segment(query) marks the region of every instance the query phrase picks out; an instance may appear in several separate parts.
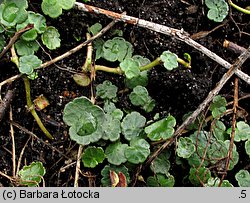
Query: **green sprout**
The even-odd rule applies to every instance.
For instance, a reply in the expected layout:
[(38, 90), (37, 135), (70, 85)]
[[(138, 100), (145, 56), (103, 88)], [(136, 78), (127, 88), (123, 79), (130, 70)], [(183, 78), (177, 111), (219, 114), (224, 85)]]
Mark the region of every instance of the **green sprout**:
[(222, 22), (228, 14), (228, 12), (229, 8), (227, 3), (223, 0), (205, 0), (205, 3), (206, 5), (209, 9), (207, 16), (210, 20), (212, 20), (216, 22)]

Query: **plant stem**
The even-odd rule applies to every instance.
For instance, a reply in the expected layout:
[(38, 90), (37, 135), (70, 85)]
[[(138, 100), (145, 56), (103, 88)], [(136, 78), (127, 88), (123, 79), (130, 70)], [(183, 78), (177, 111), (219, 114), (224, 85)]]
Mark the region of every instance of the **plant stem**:
[(161, 57), (157, 57), (155, 60), (148, 64), (144, 66), (141, 66), (140, 69), (141, 72), (147, 70), (151, 69), (152, 68), (155, 66), (160, 65), (162, 62), (160, 58)]
[(95, 65), (95, 70), (98, 71), (98, 70), (103, 71), (110, 73), (119, 74), (119, 75), (123, 74), (122, 70), (119, 68), (121, 67), (113, 68), (101, 65)]
[(228, 0), (228, 4), (236, 9), (241, 12), (245, 14), (250, 14), (250, 10), (245, 9), (235, 4), (230, 0)]
[(177, 58), (178, 63), (182, 64), (185, 68), (191, 68), (191, 66), (189, 62), (187, 62), (180, 58)]
[[(90, 42), (87, 46), (87, 54), (85, 62), (82, 68), (83, 72), (86, 72), (91, 71), (92, 58), (93, 48), (92, 46), (92, 42)], [(88, 41), (91, 37), (89, 33), (86, 33), (86, 37)]]
[(28, 77), (24, 75), (22, 76), (25, 86), (26, 98), (27, 106), (30, 112), (33, 116), (37, 123), (40, 128), (49, 139), (53, 139), (53, 136), (50, 134), (41, 121), (34, 108), (33, 104), (31, 100), (30, 89), (30, 82), (28, 78), (26, 78)]

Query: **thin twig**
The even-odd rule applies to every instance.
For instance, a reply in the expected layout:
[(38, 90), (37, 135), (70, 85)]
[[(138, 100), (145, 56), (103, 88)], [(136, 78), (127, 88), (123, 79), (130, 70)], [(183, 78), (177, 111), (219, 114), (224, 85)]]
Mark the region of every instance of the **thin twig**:
[(12, 122), (13, 120), (12, 108), (10, 107), (9, 117), (10, 121), (10, 131), (12, 143), (12, 176), (15, 177), (16, 165), (16, 159), (15, 146), (15, 142), (14, 131)]
[(4, 85), (11, 83), (17, 79), (19, 79), (22, 75), (23, 74), (19, 74), (14, 76), (13, 76), (5, 80), (0, 83), (0, 89), (1, 91), (1, 87)]
[(185, 128), (193, 122), (196, 118), (212, 100), (219, 92), (224, 85), (231, 77), (236, 71), (239, 67), (240, 68), (250, 55), (250, 45), (247, 50), (240, 55), (236, 61), (231, 67), (222, 77), (217, 86), (211, 91), (209, 93), (207, 97), (198, 107), (183, 123), (179, 126), (172, 137), (168, 140), (156, 151), (153, 154), (147, 161), (144, 166), (144, 168), (150, 164), (161, 152), (163, 150), (170, 146), (175, 140), (176, 138), (180, 136)]
[(80, 168), (80, 163), (83, 149), (83, 145), (79, 145), (77, 157), (76, 168), (75, 172), (74, 187), (78, 187), (79, 174)]
[(57, 152), (62, 156), (67, 159), (71, 159), (70, 158), (56, 148), (50, 144), (46, 142), (41, 139), (36, 135), (32, 132), (22, 126), (17, 123), (13, 121), (12, 124), (13, 122), (13, 126), (17, 127), (17, 128), (26, 133), (29, 135), (30, 135), (34, 138), (38, 140), (43, 144), (47, 146), (53, 150)]
[(14, 96), (14, 92), (16, 91), (13, 90), (7, 90), (7, 91), (5, 95), (5, 96), (1, 102), (0, 100), (0, 122), (1, 122), (4, 116), (7, 109), (9, 108)]
[(220, 187), (225, 177), (227, 172), (229, 169), (230, 164), (230, 160), (232, 160), (232, 154), (234, 142), (235, 133), (236, 125), (236, 120), (238, 104), (238, 78), (235, 78), (234, 91), (234, 99), (233, 110), (232, 127), (231, 138), (229, 147), (228, 152), (228, 154), (226, 160), (225, 170), (223, 174), (219, 184), (218, 186)]
[(3, 50), (0, 55), (0, 58), (7, 52), (16, 41), (22, 33), (33, 28), (35, 26), (32, 24), (27, 25), (25, 28), (24, 28), (16, 32), (12, 38), (10, 40), (6, 47), (3, 48)]
[[(79, 2), (75, 2), (75, 7), (80, 10), (91, 13), (99, 14), (103, 14), (110, 18), (114, 19), (118, 21), (122, 21), (131, 24), (135, 25), (161, 33), (166, 35), (171, 36), (180, 41), (184, 42), (194, 48), (198, 50), (225, 68), (229, 69), (232, 65), (205, 47), (195, 41), (189, 37), (191, 35), (182, 29), (181, 30), (173, 28), (163, 25), (155, 23), (134, 17), (126, 15), (127, 14), (121, 14), (110, 11), (96, 7), (88, 5)], [(236, 70), (236, 75), (249, 84), (250, 84), (250, 76), (249, 76), (241, 71), (240, 70)]]
[(31, 134), (28, 139), (22, 149), (20, 153), (20, 155), (18, 161), (16, 172), (16, 174), (15, 172), (16, 176), (17, 178), (21, 165), (22, 158), (26, 147), (31, 137)]

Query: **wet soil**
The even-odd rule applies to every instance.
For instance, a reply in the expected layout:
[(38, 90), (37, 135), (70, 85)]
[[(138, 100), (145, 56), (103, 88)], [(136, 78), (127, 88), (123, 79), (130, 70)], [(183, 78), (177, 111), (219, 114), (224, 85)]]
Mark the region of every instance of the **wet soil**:
[[(63, 171), (61, 169), (68, 164), (69, 160), (61, 155), (63, 154), (75, 161), (78, 147), (74, 142), (69, 139), (68, 128), (62, 121), (62, 114), (64, 106), (75, 97), (83, 95), (90, 97), (90, 87), (79, 87), (73, 80), (71, 71), (79, 71), (84, 62), (86, 50), (84, 49), (57, 63), (59, 67), (52, 65), (43, 70), (39, 70), (39, 77), (31, 83), (32, 99), (42, 94), (49, 100), (50, 104), (45, 110), (39, 113), (45, 125), (55, 138), (52, 142), (47, 140), (26, 108), (25, 90), (22, 79), (13, 82), (11, 88), (15, 88), (15, 96), (11, 105), (13, 116), (13, 121), (24, 127), (38, 136), (42, 140), (37, 140), (18, 128), (14, 127), (16, 154), (16, 162), (26, 142), (28, 142), (23, 155), (21, 165), (35, 161), (41, 161), (46, 169), (46, 186), (73, 186), (75, 169), (74, 164)], [(149, 94), (156, 102), (156, 106), (153, 112), (149, 114), (142, 113), (149, 121), (157, 112), (162, 116), (171, 114), (177, 119), (177, 125), (181, 124), (183, 115), (196, 109), (214, 87), (226, 70), (204, 55), (185, 44), (165, 35), (161, 34), (136, 26), (119, 22), (112, 28), (123, 30), (124, 38), (134, 44), (134, 53), (141, 55), (153, 60), (165, 50), (169, 50), (182, 57), (184, 53), (189, 53), (192, 58), (192, 69), (187, 69), (181, 66), (176, 70), (167, 73), (164, 68), (159, 66), (150, 71), (150, 79), (147, 87)], [(219, 25), (207, 19), (206, 14), (207, 10), (200, 0), (157, 0), (153, 1), (143, 0), (92, 0), (89, 4), (120, 13), (124, 11), (129, 15), (179, 29), (183, 29), (192, 35), (201, 31), (208, 31)], [(41, 50), (37, 53), (44, 62), (62, 54), (86, 40), (85, 35), (87, 28), (97, 22), (107, 25), (111, 20), (104, 16), (86, 13), (74, 9), (64, 12), (62, 16), (56, 19), (47, 18), (47, 24), (57, 27), (61, 36), (61, 47), (55, 51)], [(225, 25), (203, 38), (196, 40), (232, 64), (238, 55), (233, 52), (222, 47), (225, 38), (246, 48), (249, 44), (250, 34), (250, 17), (234, 10)], [(9, 112), (6, 112), (4, 119), (0, 124), (0, 171), (12, 177), (12, 145), (10, 133)], [(10, 55), (6, 54), (4, 59), (0, 61), (0, 82), (18, 73), (17, 69), (13, 64), (8, 62)], [(125, 87), (123, 77), (98, 71), (94, 86), (108, 79), (122, 91)], [(79, 186), (89, 186), (87, 174), (96, 174), (95, 185), (100, 186), (100, 167), (93, 170), (83, 170), (86, 176), (80, 176)], [(224, 87), (220, 93), (231, 102), (233, 98), (233, 77)], [(244, 81), (239, 80), (239, 97), (250, 94), (250, 87)], [(117, 107), (126, 109), (131, 107), (127, 96), (120, 95)], [(184, 169), (174, 163), (171, 167), (171, 174), (188, 174)], [(250, 98), (242, 100), (239, 104), (246, 112), (250, 112)], [(32, 1), (30, 9), (40, 13), (39, 1)], [(12, 184), (8, 179), (0, 176), (0, 184), (8, 187)], [(183, 179), (176, 179), (176, 186), (188, 186)], [(247, 66), (249, 59), (241, 69), (250, 76), (250, 70)], [(236, 170), (244, 167), (248, 164), (242, 161), (236, 166)], [(6, 89), (5, 85), (1, 90), (3, 98)], [(242, 7), (247, 6), (247, 0), (241, 2)], [(103, 38), (108, 38), (111, 32), (107, 32)], [(148, 170), (141, 172), (147, 177)], [(142, 182), (135, 186), (145, 186)], [(250, 123), (249, 115), (245, 120)], [(244, 145), (239, 147), (244, 151)], [(228, 121), (230, 126), (230, 117)], [(55, 150), (58, 149), (61, 153)]]

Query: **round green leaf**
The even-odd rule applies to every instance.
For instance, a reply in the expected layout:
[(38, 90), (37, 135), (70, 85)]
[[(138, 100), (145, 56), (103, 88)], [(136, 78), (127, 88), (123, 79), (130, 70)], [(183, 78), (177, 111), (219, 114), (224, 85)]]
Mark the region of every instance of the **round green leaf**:
[(147, 179), (147, 186), (152, 187), (173, 187), (175, 183), (175, 181), (174, 176), (173, 176), (169, 174), (165, 175), (166, 174), (156, 174), (156, 176), (149, 176)]
[(204, 167), (200, 167), (198, 171), (197, 170), (196, 168), (190, 168), (189, 177), (190, 182), (195, 186), (201, 186), (201, 182), (204, 183), (206, 183), (211, 176), (211, 174), (210, 170)]
[(72, 101), (65, 105), (63, 119), (66, 124), (70, 126), (69, 132), (71, 139), (76, 141), (78, 143), (83, 145), (87, 145), (92, 142), (95, 142), (101, 139), (103, 132), (102, 125), (104, 121), (105, 117), (103, 110), (98, 106), (92, 104), (92, 102), (86, 97), (78, 97), (80, 98), (76, 98)]
[(132, 104), (136, 106), (142, 106), (146, 104), (150, 98), (148, 94), (148, 92), (146, 88), (141, 86), (136, 86), (131, 93), (130, 92), (129, 98)]
[(225, 143), (223, 141), (217, 140), (219, 141), (214, 141), (208, 148), (208, 149), (207, 153), (211, 163), (215, 164), (218, 160), (226, 157), (227, 156), (228, 148), (227, 148)]
[(28, 4), (27, 0), (7, 0), (9, 1), (4, 1), (0, 6), (0, 18), (1, 24), (2, 24), (8, 27), (12, 27), (19, 23), (20, 23), (24, 22), (27, 18), (27, 13), (26, 9), (28, 8)]
[(37, 32), (34, 28), (32, 29), (31, 29), (22, 34), (21, 39), (25, 40), (26, 41), (34, 41), (37, 37), (38, 36)]
[(169, 162), (167, 155), (166, 157), (166, 153), (161, 153), (151, 164), (150, 166), (151, 170), (155, 173), (168, 174), (168, 172), (170, 168), (170, 160)]
[(56, 18), (62, 14), (62, 6), (60, 5), (60, 1), (56, 0), (43, 0), (41, 6), (43, 13), (50, 16), (52, 18)]
[(147, 133), (148, 138), (153, 141), (158, 141), (162, 139), (167, 139), (171, 137), (172, 136), (174, 132), (174, 128), (172, 128), (176, 125), (176, 121), (174, 117), (170, 115), (168, 117), (158, 121), (148, 126), (144, 129), (145, 133)]
[(23, 56), (19, 58), (19, 71), (24, 74), (27, 74), (28, 75), (33, 73), (35, 69), (41, 65), (42, 63), (42, 62), (37, 56), (33, 55), (26, 55), (28, 56)]
[(120, 166), (106, 165), (102, 170), (101, 172), (102, 178), (101, 180), (102, 186), (107, 187), (111, 187), (110, 172), (111, 171), (113, 171), (117, 173), (122, 172), (126, 177), (127, 186), (130, 182), (130, 177), (128, 171), (128, 170), (125, 166), (121, 165)]
[(114, 38), (106, 41), (103, 45), (103, 57), (107, 60), (113, 62), (119, 60), (117, 61), (121, 62), (126, 58), (130, 58), (132, 57), (133, 49), (132, 45), (123, 38), (121, 37), (116, 37)]
[(212, 111), (212, 115), (214, 119), (215, 118), (223, 114), (226, 110), (226, 105), (227, 103), (225, 98), (219, 95), (218, 95), (214, 97), (212, 103), (210, 107), (210, 110)]
[(248, 171), (246, 170), (241, 170), (235, 175), (235, 179), (238, 181), (238, 185), (241, 187), (250, 187), (250, 175)]
[[(236, 146), (237, 145), (233, 144), (232, 157), (233, 158), (229, 160), (229, 170), (232, 170), (237, 163), (238, 163), (239, 159), (239, 152), (238, 154)], [(227, 141), (224, 141), (226, 147), (229, 151), (230, 141), (230, 140), (225, 140)]]
[(120, 138), (121, 128), (121, 123), (118, 119), (113, 117), (113, 116), (109, 114), (105, 114), (105, 120), (103, 124), (103, 129), (104, 133), (102, 137), (102, 139), (106, 140), (115, 141), (119, 139)]
[(138, 136), (142, 130), (146, 122), (146, 118), (142, 116), (142, 115), (137, 112), (133, 112), (131, 113), (126, 115), (121, 124), (122, 130), (123, 135), (124, 135), (127, 140), (131, 140), (133, 138)]
[(88, 30), (92, 35), (96, 35), (102, 28), (102, 25), (99, 23), (95, 23), (95, 24), (88, 28)]
[(79, 85), (84, 87), (89, 85), (91, 81), (89, 77), (84, 73), (80, 72), (82, 73), (75, 73), (73, 76), (74, 81)]
[(136, 61), (138, 61), (139, 65), (140, 66), (144, 66), (152, 62), (149, 60), (149, 59), (139, 55), (135, 55), (131, 58), (134, 59)]
[[(246, 123), (244, 121), (240, 121), (236, 123), (236, 127), (235, 132), (234, 141), (237, 142), (248, 140), (250, 139), (250, 126)], [(231, 135), (232, 132), (232, 128), (229, 128), (227, 131), (227, 133)]]
[(140, 85), (141, 86), (145, 86), (143, 87), (147, 86), (148, 82), (148, 78), (147, 71), (141, 71), (139, 75), (136, 77), (132, 77), (134, 78), (129, 79), (126, 77), (125, 79), (125, 83), (127, 87), (131, 89), (135, 88), (135, 87)]
[(205, 3), (206, 5), (209, 9), (207, 16), (210, 20), (212, 20), (216, 22), (222, 22), (227, 15), (228, 15), (228, 11), (229, 9), (228, 5), (225, 1), (221, 0), (205, 0)]
[(213, 135), (217, 138), (215, 139), (220, 140), (224, 141), (225, 140), (226, 128), (226, 127), (223, 122), (222, 122), (218, 120), (217, 120), (213, 126), (212, 127)]
[(103, 99), (111, 99), (116, 98), (116, 96), (118, 88), (109, 81), (107, 80), (106, 80), (101, 84), (97, 85), (96, 90), (96, 95), (102, 98)]
[(131, 79), (135, 77), (138, 77), (140, 74), (139, 63), (133, 59), (131, 58), (126, 58), (125, 60), (120, 63), (120, 67), (124, 73), (126, 77), (126, 78)]
[(125, 153), (125, 155), (127, 159), (130, 163), (136, 164), (143, 163), (146, 159), (150, 153), (150, 146), (146, 140), (142, 139), (134, 139), (136, 140), (131, 140), (130, 145), (130, 146), (126, 148)]
[(123, 144), (120, 142), (114, 142), (116, 143), (112, 143), (106, 148), (105, 153), (109, 163), (116, 165), (121, 165), (121, 164), (126, 162), (127, 160), (127, 158), (125, 156), (125, 151), (128, 146), (127, 144)]
[(195, 151), (195, 146), (190, 138), (186, 137), (181, 137), (178, 142), (177, 145), (177, 155), (180, 157), (185, 158), (189, 158)]
[(178, 59), (177, 55), (169, 51), (164, 51), (160, 57), (160, 58), (163, 63), (164, 67), (168, 70), (173, 70), (173, 69), (178, 67), (177, 57)]
[(84, 165), (84, 167), (88, 167), (92, 168), (96, 167), (99, 163), (102, 163), (105, 158), (105, 155), (103, 149), (100, 147), (96, 147), (98, 148), (94, 147), (90, 146), (91, 147), (87, 147), (84, 151), (82, 155), (82, 161)]
[(45, 31), (42, 35), (41, 38), (44, 45), (48, 48), (52, 50), (53, 50), (61, 46), (60, 41), (61, 43), (60, 36), (60, 35), (58, 31), (55, 27), (50, 26), (48, 27), (47, 27)]
[(20, 170), (18, 174), (20, 178), (20, 184), (25, 185), (31, 187), (33, 187), (38, 186), (38, 185), (41, 181), (42, 178), (45, 174), (46, 173), (45, 168), (44, 168), (42, 163), (40, 162), (33, 162), (28, 166), (24, 166), (22, 170)]
[(19, 40), (15, 43), (15, 47), (17, 51), (18, 55), (22, 56), (25, 55), (33, 55), (35, 51), (36, 52), (39, 48), (39, 46), (37, 42), (35, 41), (29, 41), (29, 42), (21, 39)]
[(72, 8), (74, 6), (75, 0), (60, 0), (59, 3), (62, 8), (63, 9), (68, 10)]

